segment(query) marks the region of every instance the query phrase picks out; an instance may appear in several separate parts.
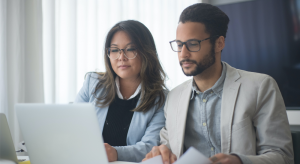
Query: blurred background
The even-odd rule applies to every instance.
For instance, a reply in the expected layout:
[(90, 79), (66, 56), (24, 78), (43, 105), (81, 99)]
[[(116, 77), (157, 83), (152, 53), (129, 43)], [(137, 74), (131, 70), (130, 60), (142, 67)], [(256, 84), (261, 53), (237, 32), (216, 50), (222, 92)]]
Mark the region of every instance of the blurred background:
[(226, 45), (222, 53), (222, 60), (239, 69), (268, 74), (276, 80), (283, 96), (287, 109), (300, 110), (300, 0), (0, 0), (0, 112), (6, 114), (16, 145), (21, 139), (18, 124), (15, 117), (14, 104), (19, 103), (68, 103), (73, 102), (76, 95), (82, 86), (85, 73), (92, 71), (104, 72), (104, 43), (106, 35), (110, 28), (120, 21), (131, 19), (140, 21), (148, 27), (154, 37), (159, 57), (164, 69), (168, 76), (166, 83), (169, 90), (189, 79), (182, 73), (176, 53), (171, 50), (169, 41), (174, 40), (176, 36), (176, 30), (180, 14), (184, 8), (195, 3), (203, 2), (212, 4), (217, 6), (229, 16), (230, 20), (226, 41)]
[(230, 20), (226, 41), (226, 45), (222, 54), (222, 60), (227, 62), (236, 68), (249, 71), (263, 73), (270, 75), (277, 81), (285, 102), (287, 109), (300, 109), (300, 26), (300, 0), (255, 0), (246, 2), (229, 4), (225, 5), (220, 5), (219, 8), (225, 12), (229, 16)]

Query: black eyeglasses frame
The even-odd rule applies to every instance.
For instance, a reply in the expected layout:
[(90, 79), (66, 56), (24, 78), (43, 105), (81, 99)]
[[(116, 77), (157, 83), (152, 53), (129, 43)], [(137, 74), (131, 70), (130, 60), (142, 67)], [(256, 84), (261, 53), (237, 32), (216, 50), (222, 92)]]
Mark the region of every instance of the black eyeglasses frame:
[[(178, 42), (178, 41), (182, 43), (182, 47), (184, 44), (188, 50), (188, 51), (193, 52), (198, 52), (201, 48), (200, 43), (203, 41), (210, 39), (214, 37), (219, 37), (219, 35), (214, 35), (216, 36), (209, 37), (205, 39), (201, 40), (193, 39), (191, 39), (185, 42), (182, 42), (178, 40), (174, 40), (169, 42), (172, 50), (175, 52), (182, 52), (180, 51), (175, 51), (172, 46), (173, 41), (174, 42)], [(199, 44), (199, 49), (196, 51), (191, 51), (187, 45), (186, 43), (190, 41), (197, 41)]]

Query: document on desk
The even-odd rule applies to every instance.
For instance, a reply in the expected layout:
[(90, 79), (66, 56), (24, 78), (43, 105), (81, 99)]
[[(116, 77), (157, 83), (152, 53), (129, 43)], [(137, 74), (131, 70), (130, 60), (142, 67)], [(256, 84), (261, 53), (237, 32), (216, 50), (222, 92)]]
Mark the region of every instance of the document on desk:
[(142, 162), (139, 164), (163, 164), (162, 158), (160, 154), (159, 156), (156, 156), (152, 158)]
[[(193, 147), (191, 147), (173, 164), (211, 164), (212, 162), (206, 157), (201, 153)], [(143, 162), (140, 163), (142, 164), (163, 164), (163, 163), (161, 155), (155, 157), (150, 159)]]
[(212, 162), (206, 157), (201, 153), (193, 147), (191, 147), (173, 164), (211, 164)]

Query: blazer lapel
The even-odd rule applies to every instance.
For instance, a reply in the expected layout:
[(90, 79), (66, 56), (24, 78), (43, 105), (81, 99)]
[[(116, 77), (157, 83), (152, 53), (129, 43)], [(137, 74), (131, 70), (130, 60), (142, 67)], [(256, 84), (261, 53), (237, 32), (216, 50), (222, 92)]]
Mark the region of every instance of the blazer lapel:
[[(143, 126), (137, 126), (135, 125), (140, 125), (140, 122), (138, 121), (146, 119), (145, 114), (141, 112), (134, 112), (133, 117), (132, 115), (131, 123), (130, 123), (128, 131), (126, 140), (127, 144), (131, 143), (135, 143), (133, 142), (136, 141), (136, 137), (139, 136), (136, 134), (139, 134), (139, 131), (142, 131)], [(136, 108), (139, 104), (140, 106), (141, 101), (141, 97), (140, 97), (136, 105)], [(131, 135), (134, 134), (136, 135)]]
[(103, 132), (104, 126), (106, 118), (108, 111), (109, 106), (108, 108), (108, 106), (101, 108), (96, 106), (96, 111), (99, 124), (99, 126), (102, 134)]
[(176, 120), (177, 134), (176, 132), (177, 139), (178, 149), (176, 149), (174, 153), (179, 157), (183, 152), (183, 148), (184, 136), (185, 132), (186, 120), (190, 99), (192, 88), (192, 81), (194, 80), (191, 80), (182, 91), (180, 95), (179, 96), (178, 102), (180, 102), (178, 106), (177, 105), (176, 116), (177, 116)]
[(240, 78), (240, 76), (237, 70), (226, 63), (227, 69), (227, 71), (223, 89), (222, 101), (221, 110), (221, 149), (222, 153), (230, 153), (231, 137), (232, 124), (235, 107), (236, 101), (238, 94), (239, 89), (241, 84), (239, 82), (235, 82)]

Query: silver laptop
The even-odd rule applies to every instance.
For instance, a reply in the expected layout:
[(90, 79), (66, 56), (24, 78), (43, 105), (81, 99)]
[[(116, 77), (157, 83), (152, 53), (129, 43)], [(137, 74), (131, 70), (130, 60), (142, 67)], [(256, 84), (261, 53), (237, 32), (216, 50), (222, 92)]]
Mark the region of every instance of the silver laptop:
[(95, 107), (91, 104), (79, 104), (57, 105), (33, 104), (17, 104), (15, 107), (19, 123), (29, 156), (31, 164), (108, 164), (107, 158), (102, 138), (102, 134), (100, 130), (96, 114)]
[(12, 138), (7, 120), (5, 114), (1, 113), (0, 114), (0, 163), (5, 163), (2, 161), (7, 160), (12, 161), (16, 163), (18, 163), (18, 161), (15, 150)]

